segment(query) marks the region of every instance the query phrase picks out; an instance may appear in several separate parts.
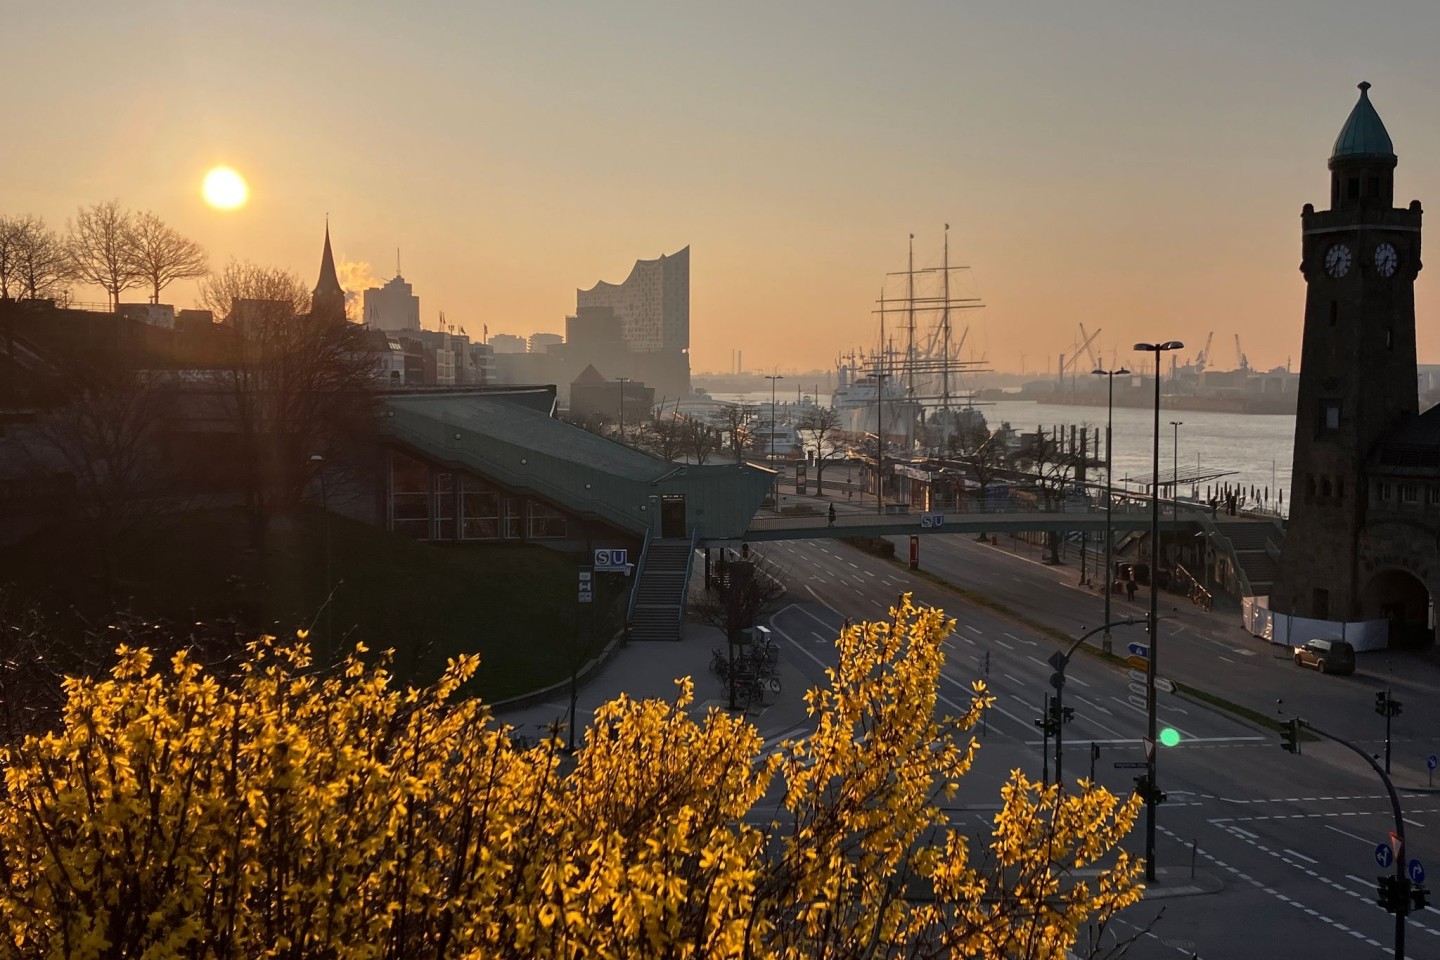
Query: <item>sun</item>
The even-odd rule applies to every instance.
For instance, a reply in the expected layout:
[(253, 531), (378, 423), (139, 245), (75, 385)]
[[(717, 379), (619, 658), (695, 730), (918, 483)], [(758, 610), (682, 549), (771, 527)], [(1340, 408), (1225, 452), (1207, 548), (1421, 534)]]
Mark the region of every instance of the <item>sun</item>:
[(214, 208), (225, 210), (232, 210), (243, 206), (247, 200), (249, 191), (245, 181), (237, 171), (225, 166), (217, 166), (209, 171), (204, 178), (202, 190), (205, 201)]

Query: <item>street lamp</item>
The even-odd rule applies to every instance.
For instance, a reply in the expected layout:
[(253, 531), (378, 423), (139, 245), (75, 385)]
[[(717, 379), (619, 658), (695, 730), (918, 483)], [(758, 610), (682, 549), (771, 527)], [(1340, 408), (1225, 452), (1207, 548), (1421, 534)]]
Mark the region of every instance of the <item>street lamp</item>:
[(1112, 552), (1113, 535), (1111, 527), (1113, 494), (1112, 485), (1113, 411), (1113, 381), (1116, 376), (1128, 376), (1131, 372), (1123, 366), (1116, 370), (1095, 369), (1092, 374), (1106, 376), (1108, 389), (1107, 402), (1106, 461), (1106, 570), (1104, 583), (1105, 593), (1104, 616), (1105, 629), (1102, 639), (1102, 649), (1107, 654), (1112, 652), (1112, 642), (1108, 627), (1111, 621), (1111, 589), (1114, 575), (1113, 571)]
[[(775, 466), (775, 436), (777, 427), (776, 418), (776, 382), (780, 379), (784, 379), (784, 375), (764, 375), (772, 383), (772, 405), (770, 427), (769, 460), (772, 471)], [(776, 480), (776, 487), (778, 492), (778, 474)]]
[(1147, 881), (1154, 882), (1156, 878), (1155, 854), (1156, 812), (1158, 789), (1156, 775), (1156, 737), (1157, 731), (1155, 686), (1158, 656), (1158, 615), (1159, 497), (1159, 470), (1158, 466), (1159, 446), (1161, 357), (1163, 352), (1183, 348), (1183, 342), (1171, 340), (1157, 343), (1135, 343), (1134, 350), (1153, 352), (1155, 357), (1155, 380), (1152, 451), (1152, 497), (1149, 632), (1149, 652), (1146, 675), (1147, 705), (1147, 751), (1146, 831), (1145, 852)]
[(327, 619), (326, 632), (327, 655), (333, 655), (333, 609), (331, 601), (332, 556), (330, 514), (328, 508), (328, 493), (324, 465), (325, 457), (317, 452), (308, 458), (316, 472), (320, 483), (322, 499), (322, 510), (324, 514), (325, 546), (325, 589), (327, 594), (324, 604)]
[(1169, 421), (1174, 431), (1174, 435), (1172, 459), (1172, 519), (1178, 522), (1178, 430), (1184, 421)]
[(874, 375), (876, 386), (877, 428), (876, 432), (877, 446), (876, 469), (876, 492), (877, 514), (883, 514), (883, 466), (884, 444), (883, 408), (883, 394), (885, 381), (890, 377), (890, 373), (883, 373), (878, 371)]
[(625, 412), (624, 408), (625, 404), (625, 384), (633, 378), (625, 377), (618, 377), (616, 378), (620, 385), (619, 392), (619, 425), (620, 443), (625, 444), (625, 427), (624, 416)]

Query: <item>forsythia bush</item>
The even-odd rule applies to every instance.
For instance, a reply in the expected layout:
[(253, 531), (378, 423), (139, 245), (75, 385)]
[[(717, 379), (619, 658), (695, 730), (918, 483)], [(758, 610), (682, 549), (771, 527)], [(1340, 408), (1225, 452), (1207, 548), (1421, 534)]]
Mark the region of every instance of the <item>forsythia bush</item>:
[(5, 750), (5, 792), (0, 801), (0, 918), (5, 956), (41, 958), (564, 958), (941, 956), (1063, 958), (1078, 929), (1136, 901), (1139, 864), (1118, 848), (1138, 809), (1098, 787), (1067, 795), (1012, 774), (990, 836), (973, 840), (948, 827), (937, 804), (955, 791), (979, 747), (968, 733), (986, 699), (982, 686), (964, 717), (935, 716), (942, 643), (955, 624), (938, 610), (914, 608), (907, 596), (888, 621), (846, 629), (830, 683), (806, 695), (818, 730), (766, 757), (754, 727), (719, 710), (694, 721), (688, 680), (674, 702), (617, 700), (602, 708), (573, 762), (553, 743), (518, 750), (480, 702), (454, 697), (478, 664), (464, 657), (429, 690), (396, 689), (386, 669), (352, 656), (334, 676), (315, 672), (303, 643), (256, 642), (238, 676), (217, 680), (181, 655), (162, 668), (143, 650), (121, 648), (109, 679), (67, 681), (67, 704), (59, 730)]

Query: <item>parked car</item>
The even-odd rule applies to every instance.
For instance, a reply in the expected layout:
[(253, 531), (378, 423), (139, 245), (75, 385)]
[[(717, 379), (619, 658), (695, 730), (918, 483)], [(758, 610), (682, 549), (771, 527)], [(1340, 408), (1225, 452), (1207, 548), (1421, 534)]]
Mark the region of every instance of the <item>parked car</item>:
[(1297, 666), (1312, 666), (1322, 673), (1352, 674), (1355, 669), (1355, 651), (1351, 644), (1342, 640), (1312, 639), (1303, 645), (1294, 647), (1294, 661)]

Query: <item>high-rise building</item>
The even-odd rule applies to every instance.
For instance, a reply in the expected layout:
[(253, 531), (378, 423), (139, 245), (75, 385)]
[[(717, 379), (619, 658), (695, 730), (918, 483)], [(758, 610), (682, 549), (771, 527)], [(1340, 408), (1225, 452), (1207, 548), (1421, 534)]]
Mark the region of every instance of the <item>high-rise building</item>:
[(378, 329), (390, 331), (412, 331), (421, 329), (419, 298), (413, 294), (413, 287), (398, 274), (380, 288), (369, 288), (364, 293), (364, 305), (363, 314), (365, 323)]
[(558, 334), (537, 332), (532, 334), (528, 341), (529, 351), (533, 353), (545, 353), (548, 347), (565, 343), (564, 337)]
[(587, 307), (611, 307), (621, 322), (624, 340), (631, 351), (689, 350), (689, 299), (690, 251), (688, 246), (676, 253), (651, 260), (637, 260), (626, 280), (621, 285), (600, 281), (589, 290), (577, 290), (577, 311)]
[(525, 338), (509, 334), (495, 334), (488, 337), (488, 343), (494, 354), (514, 354), (527, 352), (527, 342)]
[(624, 344), (632, 356), (632, 374), (652, 384), (662, 396), (678, 397), (689, 395), (689, 365), (688, 356), (690, 317), (689, 302), (690, 251), (688, 246), (673, 254), (636, 262), (627, 278), (621, 285), (600, 281), (588, 290), (577, 290), (577, 317), (596, 314), (595, 308), (609, 308), (618, 319)]

